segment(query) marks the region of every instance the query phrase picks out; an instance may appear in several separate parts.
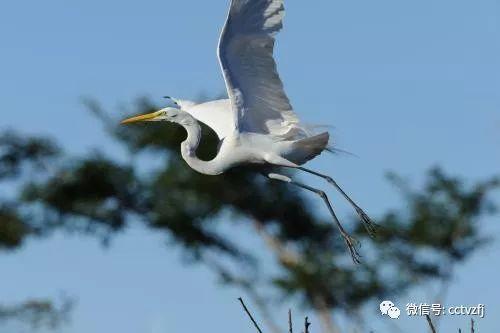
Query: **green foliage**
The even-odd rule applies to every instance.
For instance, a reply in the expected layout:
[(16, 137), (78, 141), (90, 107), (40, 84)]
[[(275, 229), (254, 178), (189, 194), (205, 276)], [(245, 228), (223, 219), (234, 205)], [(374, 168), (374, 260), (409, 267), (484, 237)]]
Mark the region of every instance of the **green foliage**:
[(1, 145), (0, 154), (0, 180), (6, 178), (14, 178), (20, 175), (24, 167), (30, 166), (41, 170), (50, 160), (58, 155), (59, 151), (58, 147), (51, 141), (44, 138), (37, 137), (27, 138), (16, 134), (12, 132), (7, 132), (0, 135), (0, 141)]
[(17, 321), (22, 324), (30, 326), (32, 329), (47, 328), (54, 329), (60, 327), (69, 319), (69, 315), (74, 304), (72, 300), (68, 298), (63, 298), (57, 305), (50, 301), (35, 299), (29, 300), (17, 305), (3, 306), (0, 305), (0, 322), (11, 321)]
[[(50, 141), (44, 138), (36, 137), (27, 138), (9, 131), (0, 135), (0, 181), (9, 181), (14, 182), (29, 171), (41, 173), (51, 161), (57, 157), (60, 151), (57, 146)], [(22, 215), (19, 210), (19, 205), (8, 198), (4, 198), (0, 197), (0, 249), (6, 249), (15, 248), (22, 245), (23, 240), (29, 235), (35, 232), (34, 230)]]
[[(449, 176), (438, 168), (431, 170), (422, 189), (413, 190), (398, 176), (391, 174), (388, 179), (401, 191), (405, 203), (403, 209), (390, 211), (377, 220), (380, 227), (376, 238), (370, 238), (358, 222), (353, 234), (362, 245), (363, 261), (361, 265), (353, 265), (336, 230), (329, 220), (324, 220), (310, 209), (308, 194), (297, 191), (283, 184), (267, 181), (251, 168), (239, 168), (220, 176), (204, 176), (193, 171), (180, 159), (179, 145), (185, 136), (183, 129), (174, 125), (156, 124), (120, 126), (118, 118), (111, 117), (90, 101), (89, 106), (102, 121), (111, 137), (133, 157), (129, 162), (121, 162), (101, 153), (75, 158), (66, 157), (49, 139), (22, 139), (12, 134), (5, 135), (0, 142), (0, 177), (7, 179), (17, 178), (26, 167), (36, 170), (44, 177), (24, 177), (15, 207), (6, 201), (0, 210), (0, 246), (16, 247), (29, 235), (42, 236), (55, 229), (83, 232), (97, 236), (106, 241), (133, 221), (138, 221), (155, 231), (166, 233), (194, 258), (211, 267), (225, 283), (241, 286), (255, 296), (259, 286), (273, 287), (282, 296), (299, 296), (305, 305), (318, 309), (332, 309), (355, 310), (372, 299), (404, 291), (422, 282), (449, 278), (453, 265), (465, 259), (487, 241), (479, 231), (479, 222), (482, 216), (493, 213), (495, 206), (487, 200), (488, 194), (500, 185), (498, 178), (467, 186), (463, 180)], [(245, 249), (221, 232), (220, 224), (228, 221), (217, 217), (229, 212), (235, 218), (251, 225), (268, 246), (268, 252), (275, 256), (278, 268), (276, 275), (260, 268), (257, 251)], [(210, 129), (203, 127), (203, 140), (198, 152), (199, 156), (209, 160), (216, 152), (217, 138)], [(150, 112), (158, 108), (143, 99), (130, 114)], [(149, 167), (148, 160), (160, 161), (159, 166)], [(51, 160), (49, 173), (44, 168), (47, 160)]]
[(75, 161), (69, 165), (57, 170), (56, 174), (51, 176), (40, 184), (31, 183), (24, 187), (21, 198), (25, 203), (42, 203), (46, 207), (50, 207), (43, 216), (44, 220), (36, 223), (48, 227), (63, 227), (73, 230), (95, 232), (99, 229), (104, 229), (112, 232), (121, 229), (125, 222), (125, 216), (141, 197), (141, 191), (134, 177), (133, 171), (129, 168), (121, 166), (100, 156), (92, 156), (84, 160)]
[(20, 246), (25, 238), (30, 232), (29, 228), (23, 220), (18, 216), (16, 211), (12, 208), (8, 207), (0, 207), (0, 248), (15, 248)]

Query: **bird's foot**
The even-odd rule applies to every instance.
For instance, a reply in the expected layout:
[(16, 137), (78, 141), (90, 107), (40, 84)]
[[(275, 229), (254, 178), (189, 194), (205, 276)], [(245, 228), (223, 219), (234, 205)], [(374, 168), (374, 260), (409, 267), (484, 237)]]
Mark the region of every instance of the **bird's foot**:
[(336, 182), (335, 180), (328, 176), (324, 176), (328, 183), (334, 186), (341, 194), (352, 206), (355, 210), (362, 222), (370, 237), (374, 237), (376, 233), (377, 225), (371, 221), (370, 217), (358, 206)]
[(370, 237), (375, 237), (377, 231), (378, 225), (372, 221), (368, 215), (360, 208), (356, 206), (356, 212), (362, 221), (365, 228)]
[(360, 257), (361, 257), (357, 249), (357, 245), (360, 243), (358, 241), (345, 232), (343, 232), (342, 235), (354, 263), (356, 264), (360, 264), (361, 262)]

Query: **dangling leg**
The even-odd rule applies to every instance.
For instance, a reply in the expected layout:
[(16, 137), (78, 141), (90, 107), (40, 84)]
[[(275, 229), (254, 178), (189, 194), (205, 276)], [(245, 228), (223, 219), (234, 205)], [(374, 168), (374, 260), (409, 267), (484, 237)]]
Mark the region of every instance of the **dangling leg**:
[(362, 221), (365, 228), (370, 236), (374, 236), (376, 232), (376, 225), (362, 209), (355, 203), (331, 177), (303, 167), (298, 167), (299, 170), (315, 175), (324, 179), (335, 187), (347, 201), (351, 204)]
[(337, 217), (327, 196), (325, 192), (323, 191), (309, 186), (295, 181), (289, 177), (279, 174), (271, 173), (269, 174), (264, 174), (267, 178), (284, 182), (288, 183), (307, 190), (312, 192), (316, 194), (321, 197), (327, 206), (330, 213), (342, 236), (350, 253), (352, 258), (355, 263), (360, 263), (360, 256), (357, 250), (355, 245), (355, 241), (345, 230)]

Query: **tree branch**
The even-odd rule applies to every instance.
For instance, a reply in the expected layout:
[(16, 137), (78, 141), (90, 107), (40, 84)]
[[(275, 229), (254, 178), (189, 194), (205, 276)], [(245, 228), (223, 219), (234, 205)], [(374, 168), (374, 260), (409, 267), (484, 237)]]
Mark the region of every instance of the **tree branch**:
[(242, 298), (241, 297), (237, 299), (240, 301), (240, 302), (243, 308), (251, 320), (255, 327), (258, 331), (260, 333), (262, 333), (262, 331), (257, 323), (247, 308)]
[(425, 315), (426, 318), (432, 333), (436, 333), (436, 330), (429, 315)]
[(305, 320), (305, 329), (304, 333), (309, 333), (309, 326), (312, 324), (308, 321), (308, 317), (306, 315)]

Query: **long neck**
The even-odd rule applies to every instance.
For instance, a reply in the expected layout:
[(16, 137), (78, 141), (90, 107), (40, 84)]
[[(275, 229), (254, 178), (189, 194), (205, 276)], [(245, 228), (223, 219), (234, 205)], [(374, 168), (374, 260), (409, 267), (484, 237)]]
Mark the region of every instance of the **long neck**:
[(181, 143), (181, 154), (183, 158), (191, 168), (200, 173), (210, 175), (216, 175), (222, 173), (223, 170), (220, 169), (217, 164), (217, 158), (213, 160), (209, 161), (204, 161), (199, 159), (196, 155), (196, 151), (199, 145), (201, 137), (201, 128), (195, 119), (192, 118), (188, 121), (179, 122), (187, 132), (187, 139)]

